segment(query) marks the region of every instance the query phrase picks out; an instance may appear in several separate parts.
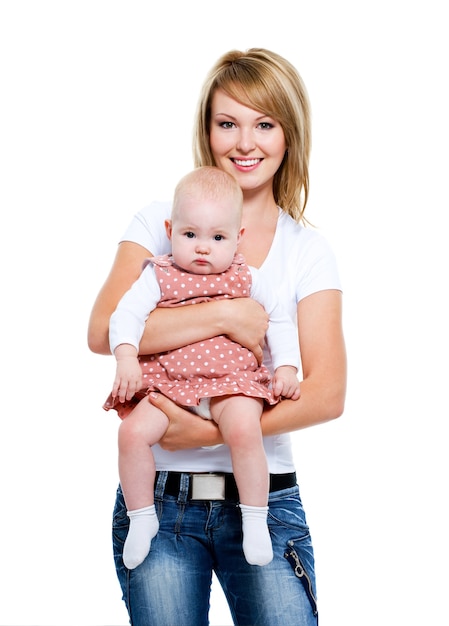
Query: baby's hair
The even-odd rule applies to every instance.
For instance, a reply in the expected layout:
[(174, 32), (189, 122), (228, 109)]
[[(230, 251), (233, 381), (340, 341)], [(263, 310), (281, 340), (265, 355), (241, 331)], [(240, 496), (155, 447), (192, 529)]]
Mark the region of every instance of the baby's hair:
[(208, 198), (213, 200), (222, 198), (224, 196), (230, 197), (239, 213), (239, 218), (241, 218), (243, 203), (243, 194), (239, 184), (231, 175), (215, 166), (202, 166), (193, 170), (180, 179), (175, 189), (173, 201), (172, 215), (172, 219), (175, 219), (179, 205), (186, 196), (188, 196), (203, 200)]

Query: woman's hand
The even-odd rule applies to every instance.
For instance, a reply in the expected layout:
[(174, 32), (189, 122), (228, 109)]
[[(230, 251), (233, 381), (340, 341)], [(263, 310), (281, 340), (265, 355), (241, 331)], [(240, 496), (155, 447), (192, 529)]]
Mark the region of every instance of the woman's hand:
[(223, 440), (216, 424), (211, 420), (206, 420), (191, 412), (180, 407), (162, 394), (151, 392), (148, 396), (148, 400), (154, 406), (163, 411), (169, 420), (169, 425), (163, 437), (159, 442), (163, 449), (170, 451), (195, 448), (205, 446), (211, 446), (223, 443)]
[(223, 333), (227, 335), (230, 339), (249, 349), (255, 356), (260, 365), (263, 360), (263, 349), (265, 337), (268, 327), (269, 319), (267, 313), (259, 303), (251, 298), (238, 298), (231, 300), (226, 300), (222, 301), (229, 310), (225, 322), (226, 328)]

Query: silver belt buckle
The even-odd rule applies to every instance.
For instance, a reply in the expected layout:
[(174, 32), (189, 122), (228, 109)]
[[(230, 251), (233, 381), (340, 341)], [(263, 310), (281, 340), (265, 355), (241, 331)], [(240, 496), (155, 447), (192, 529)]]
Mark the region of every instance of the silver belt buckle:
[(204, 474), (191, 474), (191, 484), (192, 488), (191, 491), (193, 500), (225, 500), (225, 478), (223, 474), (206, 473)]

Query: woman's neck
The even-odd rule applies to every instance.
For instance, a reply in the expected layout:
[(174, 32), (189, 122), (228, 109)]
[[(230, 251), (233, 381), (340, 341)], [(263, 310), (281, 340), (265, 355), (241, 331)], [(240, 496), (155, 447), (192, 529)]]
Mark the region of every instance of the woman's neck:
[(245, 194), (243, 209), (243, 214), (242, 225), (245, 230), (239, 246), (239, 250), (245, 257), (247, 262), (254, 267), (260, 267), (263, 263), (270, 250), (276, 229), (279, 211), (272, 194), (266, 194), (264, 197), (259, 194), (253, 197), (249, 197)]
[(255, 190), (244, 190), (243, 215), (243, 221), (250, 225), (257, 225), (258, 223), (272, 220), (274, 215), (277, 215), (278, 211), (271, 187)]

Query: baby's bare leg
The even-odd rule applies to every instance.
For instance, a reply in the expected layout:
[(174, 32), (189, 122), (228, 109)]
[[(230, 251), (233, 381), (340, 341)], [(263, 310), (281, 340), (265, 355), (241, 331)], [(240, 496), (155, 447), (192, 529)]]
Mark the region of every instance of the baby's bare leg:
[(154, 504), (154, 495), (155, 465), (151, 447), (161, 439), (168, 426), (168, 419), (163, 412), (149, 403), (148, 399), (144, 398), (120, 424), (118, 437), (119, 457), (119, 477), (128, 511)]
[(266, 506), (268, 501), (269, 477), (260, 423), (263, 406), (263, 401), (255, 398), (244, 396), (227, 396), (223, 398), (214, 398), (211, 402), (211, 416), (218, 426), (225, 442), (230, 448), (234, 474), (239, 492), (240, 501), (246, 505), (257, 506)]
[(211, 401), (211, 416), (217, 423), (224, 440), (230, 449), (234, 474), (239, 492), (240, 506), (242, 514), (243, 536), (243, 548), (247, 561), (252, 564), (264, 565), (270, 562), (273, 557), (271, 541), (266, 521), (268, 509), (269, 475), (260, 425), (260, 419), (263, 407), (263, 401), (258, 399), (245, 396), (230, 396), (223, 398), (218, 398)]
[(151, 448), (164, 434), (168, 426), (168, 419), (164, 413), (152, 405), (144, 398), (122, 422), (119, 429), (118, 443), (119, 447), (119, 471), (120, 481), (128, 511), (130, 522), (129, 532), (124, 546), (123, 559), (127, 569), (133, 569), (143, 562), (151, 547), (151, 540), (158, 533), (159, 524), (154, 505), (154, 495), (155, 465)]

